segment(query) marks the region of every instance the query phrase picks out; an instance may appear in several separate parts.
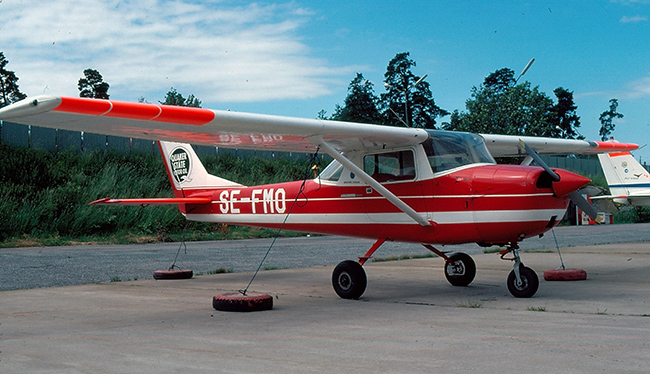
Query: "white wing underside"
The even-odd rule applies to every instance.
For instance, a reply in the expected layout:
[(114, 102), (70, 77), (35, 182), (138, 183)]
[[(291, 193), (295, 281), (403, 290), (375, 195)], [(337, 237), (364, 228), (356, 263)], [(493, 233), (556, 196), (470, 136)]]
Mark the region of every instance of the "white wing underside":
[[(12, 122), (45, 127), (135, 138), (189, 143), (194, 144), (232, 148), (302, 152), (313, 152), (317, 147), (309, 138), (320, 137), (340, 151), (348, 151), (412, 145), (426, 140), (428, 136), (425, 130), (313, 119), (308, 119), (212, 110), (199, 108), (172, 107), (153, 104), (127, 103), (103, 100), (51, 97), (37, 97), (27, 99), (0, 110), (0, 119)], [(101, 102), (100, 108), (95, 109), (96, 102)]]
[[(0, 109), (0, 119), (16, 123), (36, 126), (126, 137), (187, 143), (228, 148), (267, 150), (294, 152), (313, 152), (323, 141), (340, 152), (366, 150), (388, 149), (418, 144), (426, 140), (430, 134), (421, 129), (266, 115), (139, 103), (64, 97), (40, 96), (27, 99)], [(494, 157), (525, 155), (519, 144), (519, 138), (541, 154), (595, 153), (637, 149), (633, 144), (482, 134), (488, 148)]]

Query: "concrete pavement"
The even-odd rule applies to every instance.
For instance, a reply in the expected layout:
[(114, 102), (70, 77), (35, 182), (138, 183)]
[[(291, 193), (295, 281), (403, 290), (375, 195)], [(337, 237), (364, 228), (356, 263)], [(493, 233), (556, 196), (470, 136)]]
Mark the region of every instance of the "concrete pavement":
[(342, 300), (334, 294), (330, 282), (332, 266), (262, 271), (250, 289), (275, 296), (274, 310), (254, 313), (217, 312), (210, 307), (213, 295), (243, 288), (252, 277), (249, 272), (201, 276), (181, 281), (145, 280), (0, 292), (0, 372), (5, 373), (245, 373), (254, 372), (277, 373), (385, 372), (390, 373), (462, 373), (479, 370), (483, 373), (647, 373), (650, 341), (650, 242), (562, 248), (565, 265), (586, 269), (589, 279), (577, 282), (544, 282), (542, 271), (559, 267), (558, 255), (544, 251), (524, 253), (524, 263), (540, 275), (540, 289), (533, 299), (515, 299), (508, 294), (505, 281), (512, 262), (499, 260), (496, 254), (474, 254), (478, 269), (476, 279), (468, 288), (451, 287), (444, 279), (442, 259), (434, 258), (365, 264), (369, 288), (359, 301)]

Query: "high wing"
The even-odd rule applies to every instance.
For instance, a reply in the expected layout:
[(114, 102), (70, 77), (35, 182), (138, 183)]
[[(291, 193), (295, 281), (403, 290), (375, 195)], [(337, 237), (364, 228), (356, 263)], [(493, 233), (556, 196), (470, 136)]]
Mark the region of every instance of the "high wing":
[(537, 137), (508, 135), (480, 134), (484, 139), (487, 146), (493, 157), (523, 156), (528, 154), (520, 144), (520, 140), (540, 154), (550, 155), (575, 154), (591, 154), (630, 151), (638, 148), (638, 145), (626, 143), (564, 139)]
[[(0, 119), (22, 124), (126, 137), (189, 143), (193, 144), (231, 148), (301, 152), (313, 152), (319, 146), (328, 146), (339, 152), (392, 148), (418, 144), (430, 137), (426, 130), (421, 129), (266, 115), (164, 105), (66, 97), (39, 96), (29, 98), (0, 109)], [(496, 157), (526, 155), (520, 144), (521, 139), (539, 154), (595, 153), (629, 151), (639, 147), (635, 144), (504, 135), (481, 134), (491, 154)]]
[(313, 152), (318, 146), (309, 139), (318, 138), (340, 151), (346, 151), (411, 145), (423, 142), (428, 136), (425, 130), (313, 119), (307, 119), (212, 110), (207, 109), (79, 98), (40, 96), (23, 100), (0, 110), (0, 119), (22, 124), (126, 137), (189, 143), (193, 144), (231, 148), (302, 152)]

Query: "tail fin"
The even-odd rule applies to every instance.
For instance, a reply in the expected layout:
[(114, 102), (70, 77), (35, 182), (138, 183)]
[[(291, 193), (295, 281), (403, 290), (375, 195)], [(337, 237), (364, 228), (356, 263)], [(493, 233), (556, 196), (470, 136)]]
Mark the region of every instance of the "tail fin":
[(629, 196), (642, 191), (647, 192), (650, 185), (650, 175), (646, 169), (627, 151), (622, 153), (618, 153), (598, 154), (600, 162), (612, 195), (622, 195)]
[(243, 185), (209, 174), (195, 152), (191, 145), (187, 144), (160, 141), (159, 145), (174, 192), (176, 197), (186, 197), (185, 192), (189, 190), (195, 190), (211, 188), (228, 187), (237, 187)]

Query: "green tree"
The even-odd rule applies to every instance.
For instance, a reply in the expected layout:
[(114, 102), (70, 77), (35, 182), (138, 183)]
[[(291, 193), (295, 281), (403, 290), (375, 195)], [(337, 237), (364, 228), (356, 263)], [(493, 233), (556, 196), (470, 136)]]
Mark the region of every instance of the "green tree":
[(382, 123), (382, 117), (377, 107), (379, 98), (374, 94), (373, 84), (365, 79), (361, 73), (357, 73), (356, 77), (352, 80), (348, 88), (348, 94), (342, 107), (337, 104), (335, 112), (331, 119), (343, 121), (365, 123), (371, 123), (378, 124)]
[(19, 79), (14, 72), (6, 69), (6, 67), (9, 62), (5, 57), (3, 52), (0, 52), (0, 92), (1, 94), (0, 99), (2, 100), (0, 103), (0, 107), (6, 106), (12, 103), (26, 98), (26, 95), (20, 92), (17, 82)]
[(190, 107), (194, 107), (201, 108), (201, 101), (196, 98), (192, 93), (185, 99), (175, 88), (171, 87), (170, 91), (167, 92), (166, 96), (164, 101), (160, 101), (158, 102), (164, 105), (169, 105)]
[(92, 98), (101, 99), (109, 99), (109, 95), (108, 92), (110, 85), (103, 81), (103, 77), (97, 70), (91, 69), (85, 69), (83, 73), (84, 77), (79, 79), (78, 84), (78, 88), (80, 92), (80, 97)]
[(574, 102), (573, 97), (573, 92), (567, 90), (561, 87), (554, 89), (554, 93), (557, 99), (557, 103), (549, 109), (549, 133), (542, 136), (555, 137), (569, 139), (583, 139), (584, 137), (578, 133), (578, 129), (580, 126), (580, 117), (576, 114), (577, 107)]
[(417, 65), (415, 61), (409, 58), (409, 52), (404, 52), (396, 55), (388, 64), (384, 82), (388, 92), (381, 94), (380, 107), (383, 111), (383, 115), (387, 124), (396, 124), (397, 120), (402, 121), (410, 127), (427, 128), (431, 129), (435, 128), (436, 118), (450, 114), (436, 105), (431, 92), (429, 83), (412, 73), (411, 68)]
[[(473, 87), (471, 98), (466, 101), (467, 112), (456, 112), (452, 113), (450, 122), (443, 127), (449, 130), (483, 133), (518, 135), (545, 136), (560, 136), (560, 132), (554, 129), (551, 112), (560, 109), (554, 107), (553, 101), (544, 93), (540, 91), (538, 86), (531, 88), (530, 82), (525, 82), (515, 85), (514, 73), (511, 69), (502, 68), (487, 76), (480, 87)], [(562, 105), (567, 104), (563, 100)]]
[(599, 120), (601, 123), (601, 127), (599, 133), (603, 141), (607, 140), (615, 128), (614, 119), (619, 119), (624, 117), (624, 115), (617, 112), (618, 105), (618, 100), (615, 98), (609, 100), (610, 105), (609, 110), (605, 111), (600, 115)]

